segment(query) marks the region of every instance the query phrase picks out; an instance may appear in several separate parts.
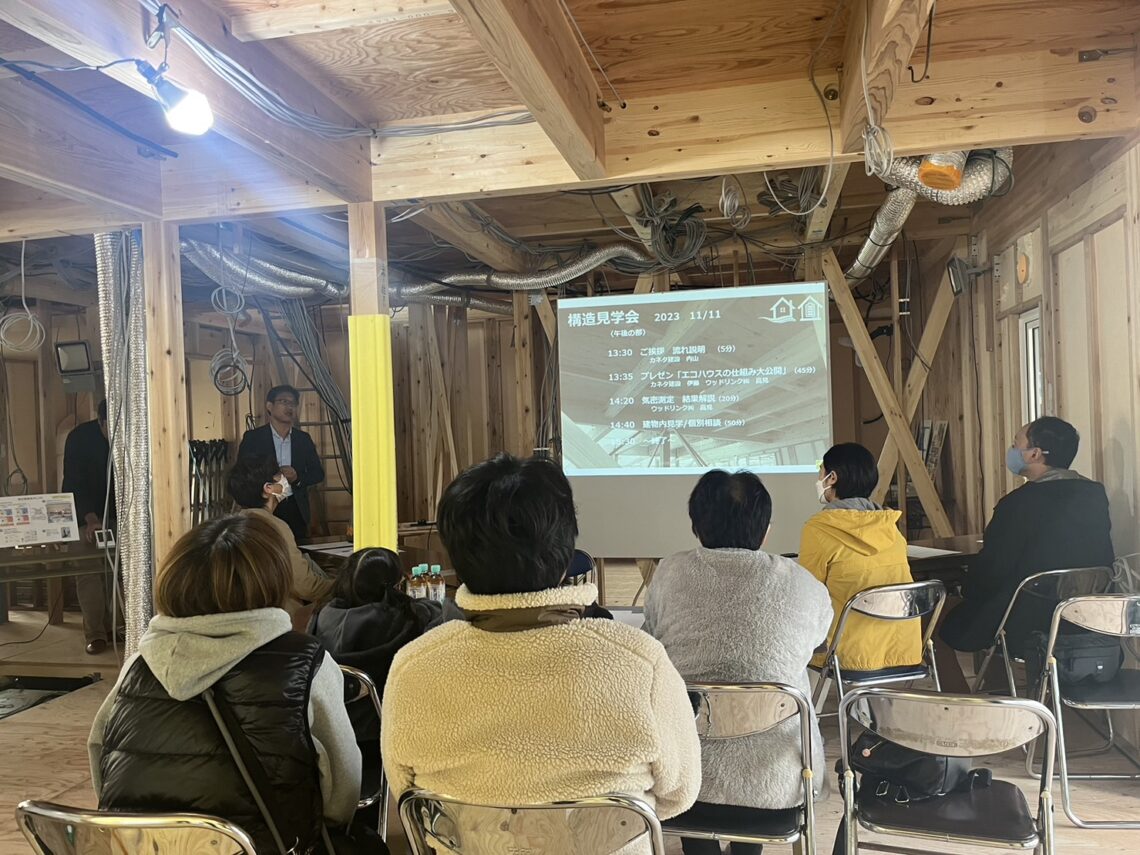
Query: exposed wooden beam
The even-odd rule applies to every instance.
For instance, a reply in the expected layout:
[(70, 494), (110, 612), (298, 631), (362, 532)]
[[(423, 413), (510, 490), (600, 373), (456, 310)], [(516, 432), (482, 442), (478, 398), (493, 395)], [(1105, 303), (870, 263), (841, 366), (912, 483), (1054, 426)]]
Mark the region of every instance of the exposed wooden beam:
[(350, 314), (355, 315), (372, 315), (389, 314), (389, 288), (386, 225), (383, 205), (367, 202), (348, 205), (348, 227), (350, 254)]
[(368, 27), (401, 21), (454, 14), (454, 9), (447, 0), (264, 0), (256, 4), (246, 4), (244, 10), (230, 17), (230, 28), (235, 37), (243, 41), (253, 41), (351, 28)]
[(809, 215), (805, 228), (804, 240), (808, 242), (818, 242), (824, 239), (838, 205), (839, 199), (850, 167), (850, 163), (835, 163), (830, 179), (830, 185), (825, 189), (824, 198), (819, 207)]
[(257, 233), (325, 260), (341, 265), (346, 264), (349, 256), (347, 224), (326, 218), (319, 214), (290, 217), (259, 219), (245, 222), (246, 227)]
[(187, 471), (187, 440), (188, 426), (180, 265), (179, 233), (177, 224), (145, 221), (142, 225), (143, 267), (145, 289), (147, 388), (150, 435), (153, 553), (156, 566), (163, 561), (176, 540), (191, 527), (191, 514), (184, 483)]
[(345, 203), (344, 199), (288, 170), (278, 163), (226, 139), (211, 135), (200, 140), (173, 147), (180, 154), (177, 159), (164, 161), (162, 165), (162, 198), (164, 219), (182, 222), (210, 221), (293, 211), (328, 211), (340, 209)]
[[(373, 145), (375, 198), (395, 202), (471, 198), (769, 170), (823, 164), (828, 159), (828, 133), (818, 101), (807, 80), (792, 80), (630, 99), (626, 108), (607, 117), (607, 179), (583, 181), (570, 169), (539, 127), (534, 124), (427, 137), (377, 139)], [(933, 149), (972, 148), (997, 144), (1023, 145), (1096, 137), (1130, 136), (1140, 119), (1137, 108), (1136, 71), (1131, 54), (1107, 55), (1097, 62), (1077, 63), (1074, 58), (1082, 46), (1075, 39), (1071, 46), (941, 60), (932, 67), (932, 78), (916, 86), (908, 80), (899, 85), (891, 112), (890, 129), (898, 156), (922, 154)], [(834, 85), (836, 77), (819, 74), (820, 87)], [(859, 154), (839, 154), (838, 162), (857, 161)], [(837, 102), (828, 102), (834, 122), (838, 122)]]
[(161, 216), (161, 194), (158, 163), (141, 155), (137, 144), (117, 134), (66, 104), (59, 102), (28, 81), (21, 79), (0, 80), (0, 177), (102, 208), (112, 207), (140, 220)]
[(452, 0), (455, 9), (464, 19), (476, 38), (576, 175), (585, 179), (598, 179), (606, 174), (605, 138), (601, 100), (593, 75), (580, 49), (572, 26), (558, 2), (518, 2), (514, 0)]
[[(97, 294), (95, 289), (81, 290), (72, 287), (55, 277), (37, 277), (27, 280), (26, 289), (26, 296), (30, 299), (43, 300), (73, 306), (91, 307), (97, 304)], [(21, 290), (18, 277), (0, 285), (0, 297), (18, 296)]]
[(82, 235), (141, 222), (141, 218), (124, 210), (92, 205), (62, 197), (56, 194), (8, 181), (0, 181), (0, 243), (23, 240), (32, 240), (73, 235)]
[(874, 346), (862, 315), (833, 250), (827, 249), (822, 256), (823, 272), (857, 354), (861, 359), (865, 373), (880, 406), (885, 420), (898, 448), (936, 536), (944, 537), (953, 536), (953, 529), (910, 430), (909, 423), (895, 394), (890, 380)]
[(633, 186), (612, 192), (610, 195), (613, 200), (626, 216), (629, 223), (646, 249), (652, 249), (652, 230), (644, 221), (644, 211), (638, 191)]
[[(218, 133), (279, 164), (339, 198), (354, 201), (370, 200), (367, 137), (331, 141), (275, 120), (253, 106), (233, 88), (219, 78), (175, 35), (171, 40), (169, 55), (170, 79), (204, 93), (210, 101)], [(73, 0), (5, 0), (0, 6), (1, 19), (83, 63), (101, 65), (126, 57), (153, 58), (156, 65), (162, 54), (146, 47), (146, 36), (155, 23), (136, 0), (85, 0), (79, 8)], [(341, 125), (359, 124), (307, 76), (278, 59), (262, 45), (243, 43), (229, 34), (226, 20), (201, 0), (184, 0), (176, 9), (179, 22), (217, 50), (221, 50), (298, 107)], [(151, 88), (130, 63), (106, 69), (105, 74), (152, 98)]]
[(473, 206), (469, 207), (461, 203), (439, 203), (428, 207), (414, 218), (413, 222), (471, 256), (499, 271), (521, 272), (527, 270), (527, 258), (521, 251), (507, 244), (493, 234), (494, 220)]
[(534, 453), (537, 434), (535, 419), (535, 393), (533, 375), (532, 334), (532, 311), (528, 296), (525, 292), (515, 292), (512, 296), (513, 312), (513, 344), (516, 374), (516, 445), (513, 450), (518, 456), (529, 457)]
[[(852, 9), (844, 45), (844, 73), (840, 88), (841, 119), (840, 134), (843, 150), (849, 152), (862, 150), (862, 132), (869, 121), (867, 102), (869, 97), (874, 119), (883, 126), (891, 110), (899, 84), (927, 22), (934, 0), (857, 0)], [(864, 68), (865, 72), (867, 98), (864, 97)]]

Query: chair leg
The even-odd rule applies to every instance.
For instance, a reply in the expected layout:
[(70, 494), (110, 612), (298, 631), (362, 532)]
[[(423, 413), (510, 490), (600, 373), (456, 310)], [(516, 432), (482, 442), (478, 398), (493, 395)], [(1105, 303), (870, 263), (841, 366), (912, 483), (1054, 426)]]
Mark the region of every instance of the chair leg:
[(378, 829), (378, 833), (383, 841), (387, 841), (388, 826), (389, 818), (389, 800), (390, 796), (388, 783), (385, 775), (382, 774), (381, 785), (380, 805)]
[(825, 664), (820, 670), (818, 679), (812, 700), (812, 704), (817, 714), (822, 713), (824, 702), (831, 677), (831, 672), (829, 667)]
[(926, 652), (931, 678), (934, 684), (935, 691), (940, 693), (942, 691), (935, 657), (933, 639), (927, 641), (927, 647)]
[[(855, 810), (855, 791), (856, 787), (854, 773), (848, 768), (844, 773), (843, 789), (844, 803), (844, 817), (837, 835), (835, 850), (840, 851), (845, 855), (858, 855), (858, 822)], [(842, 836), (843, 849), (839, 850), (840, 836)]]
[(985, 676), (996, 651), (996, 642), (995, 645), (990, 647), (987, 651), (975, 676), (974, 693), (976, 694), (981, 692)]
[(1017, 697), (1017, 690), (1012, 665), (1012, 661), (1008, 649), (1004, 632), (1000, 637), (1001, 654), (1002, 656), (1010, 697)]

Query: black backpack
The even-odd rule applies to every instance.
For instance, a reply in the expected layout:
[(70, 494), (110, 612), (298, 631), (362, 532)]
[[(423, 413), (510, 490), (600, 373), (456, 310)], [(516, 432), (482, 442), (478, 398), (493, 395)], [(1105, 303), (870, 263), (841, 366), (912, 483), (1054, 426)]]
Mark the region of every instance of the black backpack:
[[(1054, 646), (1053, 654), (1057, 664), (1058, 680), (1062, 689), (1085, 683), (1107, 683), (1116, 677), (1124, 661), (1124, 652), (1119, 638), (1099, 633), (1072, 629), (1066, 633), (1063, 626)], [(1035, 631), (1028, 638), (1025, 651), (1026, 673), (1036, 697), (1044, 673), (1045, 659), (1048, 637), (1046, 633)]]
[(919, 801), (960, 791), (989, 786), (992, 778), (989, 770), (971, 768), (968, 758), (950, 757), (919, 752), (867, 732), (857, 738), (849, 753), (851, 768), (861, 775), (860, 789), (870, 789), (878, 797), (900, 803)]

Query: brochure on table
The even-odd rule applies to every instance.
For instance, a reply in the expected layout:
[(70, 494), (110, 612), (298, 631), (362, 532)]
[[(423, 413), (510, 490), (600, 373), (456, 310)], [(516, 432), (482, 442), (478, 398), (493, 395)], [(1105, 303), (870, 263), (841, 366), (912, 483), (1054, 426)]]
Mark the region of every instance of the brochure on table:
[(73, 493), (56, 493), (6, 497), (0, 497), (0, 547), (24, 546), (58, 542), (78, 541), (80, 534), (77, 521)]

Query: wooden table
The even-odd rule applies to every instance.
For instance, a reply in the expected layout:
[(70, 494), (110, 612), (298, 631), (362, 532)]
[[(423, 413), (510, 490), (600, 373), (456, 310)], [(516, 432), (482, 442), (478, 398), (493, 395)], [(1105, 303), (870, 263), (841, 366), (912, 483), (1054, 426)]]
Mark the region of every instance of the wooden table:
[(907, 545), (940, 550), (946, 550), (948, 554), (925, 557), (916, 557), (908, 559), (912, 575), (916, 582), (937, 579), (952, 585), (961, 582), (982, 549), (982, 537), (976, 533), (945, 538), (938, 538), (915, 541)]
[(49, 580), (48, 613), (50, 624), (58, 624), (63, 622), (63, 595), (62, 578), (109, 571), (106, 561), (105, 550), (82, 541), (19, 548), (13, 547), (0, 548), (0, 625), (8, 621), (7, 583), (16, 581)]

